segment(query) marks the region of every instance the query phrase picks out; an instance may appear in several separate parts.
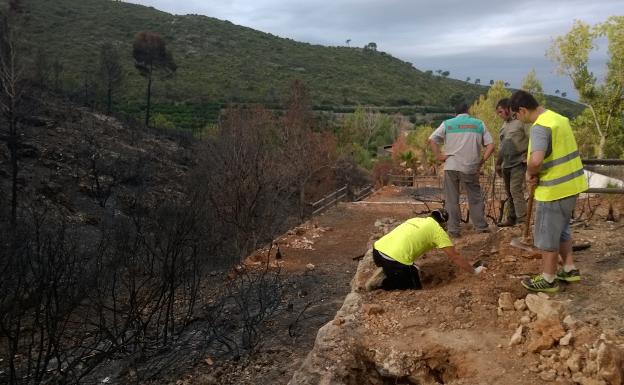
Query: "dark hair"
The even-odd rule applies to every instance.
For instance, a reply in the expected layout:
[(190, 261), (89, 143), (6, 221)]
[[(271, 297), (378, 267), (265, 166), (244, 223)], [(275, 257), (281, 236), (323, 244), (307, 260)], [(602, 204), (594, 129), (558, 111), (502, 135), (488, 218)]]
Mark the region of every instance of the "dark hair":
[(511, 110), (514, 112), (518, 112), (521, 107), (525, 108), (529, 110), (534, 110), (540, 105), (537, 101), (530, 93), (523, 90), (519, 90), (514, 92), (511, 97), (509, 102)]
[(496, 105), (496, 109), (500, 108), (499, 107), (503, 108), (507, 110), (510, 108), (509, 99), (510, 98), (501, 98)]
[(440, 224), (446, 223), (448, 221), (449, 215), (447, 211), (443, 208), (439, 209), (437, 209), (432, 211), (430, 215), (430, 216)]
[(458, 114), (467, 113), (469, 109), (468, 105), (467, 103), (462, 101), (455, 106), (455, 113)]

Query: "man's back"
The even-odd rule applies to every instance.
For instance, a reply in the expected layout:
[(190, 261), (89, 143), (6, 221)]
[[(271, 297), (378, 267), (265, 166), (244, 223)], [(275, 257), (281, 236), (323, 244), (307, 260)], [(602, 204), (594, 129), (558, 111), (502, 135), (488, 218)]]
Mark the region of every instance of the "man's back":
[(429, 137), (437, 143), (444, 143), (444, 152), (448, 157), (445, 162), (444, 170), (453, 170), (471, 174), (478, 172), (481, 160), (481, 148), (486, 145), (492, 143), (492, 138), (482, 121), (472, 117), (467, 114), (460, 114), (456, 117), (445, 121)]

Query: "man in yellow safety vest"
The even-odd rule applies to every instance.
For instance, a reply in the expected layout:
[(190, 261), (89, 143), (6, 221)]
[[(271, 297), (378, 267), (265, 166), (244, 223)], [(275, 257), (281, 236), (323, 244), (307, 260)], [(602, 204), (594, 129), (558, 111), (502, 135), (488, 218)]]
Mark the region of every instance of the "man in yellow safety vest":
[[(555, 292), (559, 290), (558, 281), (574, 282), (581, 281), (580, 273), (574, 264), (572, 252), (572, 241), (570, 227), (570, 221), (579, 194), (589, 188), (574, 136), (567, 118), (541, 106), (530, 93), (521, 90), (515, 92), (510, 99), (510, 107), (520, 121), (532, 124), (529, 141), (526, 177), (528, 186), (535, 185), (535, 193), (536, 209), (534, 235), (534, 245), (542, 252), (543, 266), (542, 274), (523, 280), (522, 285), (530, 291)], [(557, 271), (557, 262), (560, 255), (563, 262), (562, 270)]]

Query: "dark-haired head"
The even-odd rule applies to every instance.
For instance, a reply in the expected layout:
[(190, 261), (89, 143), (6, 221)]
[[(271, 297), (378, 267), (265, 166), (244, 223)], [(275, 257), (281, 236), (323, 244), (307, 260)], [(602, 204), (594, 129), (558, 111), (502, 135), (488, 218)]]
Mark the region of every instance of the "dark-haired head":
[(496, 106), (496, 108), (503, 108), (508, 110), (509, 108), (509, 98), (503, 98), (499, 100)]
[(523, 90), (519, 90), (514, 92), (509, 100), (509, 104), (510, 108), (513, 112), (518, 112), (520, 108), (525, 108), (528, 110), (535, 110), (539, 105), (538, 101), (528, 92)]
[(469, 107), (467, 103), (465, 102), (459, 102), (455, 107), (455, 113), (457, 114), (468, 113), (469, 109)]
[(449, 215), (447, 211), (443, 208), (439, 209), (437, 209), (432, 211), (430, 215), (433, 219), (441, 225), (443, 225), (448, 221)]

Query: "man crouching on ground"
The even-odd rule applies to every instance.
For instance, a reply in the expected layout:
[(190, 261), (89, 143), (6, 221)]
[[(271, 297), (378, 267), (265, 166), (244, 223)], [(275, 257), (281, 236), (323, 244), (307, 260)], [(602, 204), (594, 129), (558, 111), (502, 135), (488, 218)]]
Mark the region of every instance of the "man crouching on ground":
[(382, 268), (385, 278), (381, 284), (382, 288), (386, 290), (403, 289), (421, 289), (422, 285), (420, 281), (419, 270), (413, 263), (425, 253), (435, 248), (441, 249), (457, 266), (470, 273), (479, 274), (485, 269), (482, 265), (475, 268), (459, 254), (442, 226), (448, 219), (448, 214), (445, 209), (434, 210), (430, 216), (425, 218), (412, 218), (406, 221), (375, 242), (373, 248), (373, 259), (376, 265)]

